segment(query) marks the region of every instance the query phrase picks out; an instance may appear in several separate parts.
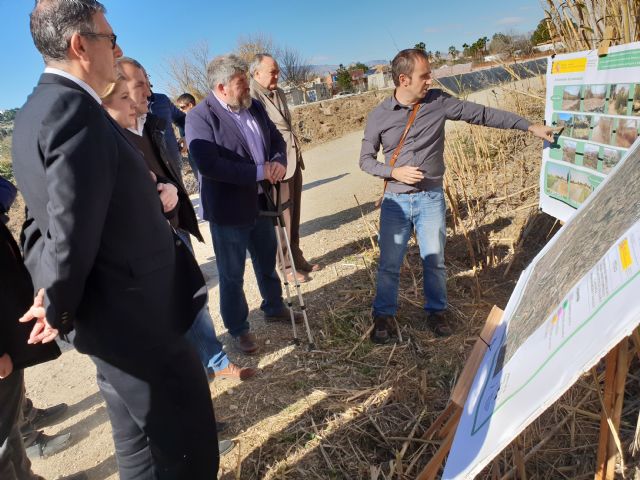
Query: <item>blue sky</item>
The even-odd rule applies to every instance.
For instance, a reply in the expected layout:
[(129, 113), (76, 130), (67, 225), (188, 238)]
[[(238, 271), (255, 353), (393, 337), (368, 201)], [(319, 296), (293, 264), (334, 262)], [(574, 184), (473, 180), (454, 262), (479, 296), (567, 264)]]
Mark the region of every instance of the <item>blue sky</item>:
[[(383, 0), (351, 1), (324, 0), (320, 2), (273, 0), (261, 2), (252, 1), (188, 0), (104, 0), (108, 19), (118, 37), (118, 42), (126, 55), (134, 57), (147, 67), (156, 91), (164, 91), (170, 79), (166, 67), (168, 59), (180, 55), (199, 42), (207, 41), (212, 55), (230, 52), (237, 43), (238, 37), (260, 33), (270, 35), (275, 43), (295, 47), (313, 64), (334, 64), (392, 58), (399, 49), (410, 47), (421, 41), (425, 42), (428, 50), (446, 52), (451, 44), (461, 50), (461, 45), (500, 31), (527, 32), (533, 30), (544, 15), (539, 0), (455, 0), (437, 3), (429, 0)], [(22, 106), (44, 67), (42, 61), (32, 42), (29, 32), (28, 17), (34, 0), (0, 0), (0, 44), (4, 46), (5, 57), (0, 87), (0, 110)]]

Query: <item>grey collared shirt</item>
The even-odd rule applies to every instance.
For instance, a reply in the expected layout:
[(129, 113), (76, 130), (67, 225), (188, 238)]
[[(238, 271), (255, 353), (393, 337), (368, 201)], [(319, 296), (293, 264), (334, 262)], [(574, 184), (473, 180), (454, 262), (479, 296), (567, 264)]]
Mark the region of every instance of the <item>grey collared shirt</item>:
[[(394, 151), (399, 142), (413, 107), (400, 104), (393, 95), (385, 100), (369, 114), (363, 138), (359, 163), (362, 170), (372, 175), (389, 179), (387, 191), (394, 193), (407, 193), (428, 190), (442, 185), (445, 168), (444, 161), (445, 127), (446, 120), (460, 120), (473, 124), (505, 129), (517, 129), (526, 131), (530, 125), (529, 121), (515, 114), (455, 98), (439, 89), (430, 89), (423, 100), (415, 120), (408, 133), (395, 166), (399, 167), (409, 165), (418, 167), (426, 178), (414, 185), (408, 185), (391, 179), (392, 168), (389, 164)], [(378, 161), (377, 157), (381, 144), (385, 159), (384, 163)]]

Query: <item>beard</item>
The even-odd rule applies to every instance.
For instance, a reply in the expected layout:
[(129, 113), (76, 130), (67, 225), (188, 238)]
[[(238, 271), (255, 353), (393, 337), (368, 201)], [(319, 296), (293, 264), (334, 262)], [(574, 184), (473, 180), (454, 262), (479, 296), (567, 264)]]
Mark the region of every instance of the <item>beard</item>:
[(250, 108), (252, 103), (252, 99), (249, 90), (240, 96), (229, 100), (228, 105), (233, 109), (241, 110)]

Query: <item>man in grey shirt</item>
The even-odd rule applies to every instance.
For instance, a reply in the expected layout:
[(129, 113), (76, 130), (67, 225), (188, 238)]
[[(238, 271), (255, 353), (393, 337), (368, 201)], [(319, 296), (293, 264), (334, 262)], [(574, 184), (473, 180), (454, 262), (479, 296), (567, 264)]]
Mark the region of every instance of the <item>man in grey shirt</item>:
[[(443, 192), (445, 125), (446, 120), (462, 120), (473, 124), (526, 131), (553, 143), (553, 130), (549, 127), (531, 123), (518, 115), (457, 99), (438, 89), (429, 89), (432, 82), (430, 65), (425, 52), (415, 49), (407, 49), (398, 53), (392, 62), (392, 75), (396, 89), (393, 96), (386, 99), (369, 115), (361, 149), (360, 166), (365, 172), (388, 181), (381, 208), (379, 244), (380, 254), (376, 295), (373, 306), (374, 327), (371, 339), (377, 343), (387, 343), (393, 331), (391, 321), (397, 310), (397, 295), (400, 269), (412, 229), (415, 229), (423, 264), (425, 308), (430, 326), (436, 335), (445, 336), (453, 333), (444, 316), (447, 307), (446, 274), (444, 263), (444, 249), (446, 237), (445, 214), (446, 209)], [(390, 166), (391, 156), (400, 142), (413, 108), (417, 108), (416, 118), (408, 131), (395, 165)], [(382, 144), (385, 163), (378, 162), (377, 155)]]

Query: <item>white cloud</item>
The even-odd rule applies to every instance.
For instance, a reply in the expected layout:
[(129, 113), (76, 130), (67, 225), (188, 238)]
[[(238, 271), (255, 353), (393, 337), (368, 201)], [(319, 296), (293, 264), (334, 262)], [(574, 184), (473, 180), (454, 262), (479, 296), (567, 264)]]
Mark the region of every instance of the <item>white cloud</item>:
[(506, 17), (499, 19), (496, 23), (496, 25), (514, 25), (522, 23), (526, 20), (522, 17), (512, 16), (514, 17)]

